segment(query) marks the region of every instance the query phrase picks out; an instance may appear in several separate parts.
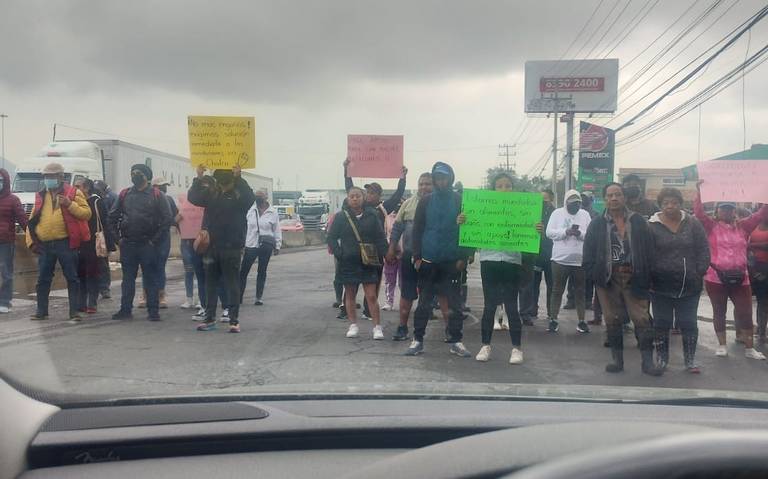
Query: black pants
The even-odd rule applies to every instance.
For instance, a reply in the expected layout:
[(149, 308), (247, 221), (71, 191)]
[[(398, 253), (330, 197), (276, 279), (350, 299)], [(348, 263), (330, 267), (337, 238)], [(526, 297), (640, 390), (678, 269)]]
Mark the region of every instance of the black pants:
[(463, 317), (460, 300), (460, 273), (456, 268), (455, 262), (428, 263), (422, 262), (419, 272), (419, 293), (420, 299), (414, 315), (414, 337), (416, 341), (422, 342), (426, 331), (426, 327), (432, 314), (432, 305), (430, 299), (434, 296), (443, 297), (447, 299), (450, 312), (448, 320), (449, 338), (451, 343), (462, 341)]
[(481, 325), (482, 342), (485, 346), (490, 344), (492, 335), (496, 310), (499, 304), (503, 304), (509, 321), (509, 331), (512, 344), (518, 348), (521, 344), (521, 336), (522, 324), (518, 310), (517, 300), (522, 266), (500, 261), (482, 261), (481, 266), (481, 275), (484, 299), (484, 308)]
[(262, 297), (266, 281), (268, 265), (274, 249), (270, 246), (263, 246), (258, 248), (245, 248), (240, 269), (240, 303), (242, 303), (245, 289), (247, 284), (247, 279), (254, 262), (258, 259), (256, 289), (256, 299), (260, 300)]
[(653, 323), (656, 330), (670, 330), (675, 324), (683, 333), (698, 334), (698, 309), (700, 294), (679, 298), (673, 298), (655, 294), (652, 298), (651, 304), (653, 313)]
[[(219, 285), (223, 286), (224, 295), (227, 299), (222, 299), (222, 307), (229, 306), (229, 312), (230, 324), (238, 324), (239, 304), (231, 299), (237, 298), (240, 291), (239, 272), (242, 252), (241, 248), (230, 248), (218, 249), (211, 245), (203, 260), (205, 268), (207, 301), (206, 322), (215, 321), (217, 304), (219, 297)], [(234, 303), (226, 306), (225, 302)]]
[(343, 295), (344, 287), (339, 278), (339, 273), (340, 263), (338, 259), (334, 257), (335, 274), (333, 283), (336, 301), (337, 302), (343, 305)]

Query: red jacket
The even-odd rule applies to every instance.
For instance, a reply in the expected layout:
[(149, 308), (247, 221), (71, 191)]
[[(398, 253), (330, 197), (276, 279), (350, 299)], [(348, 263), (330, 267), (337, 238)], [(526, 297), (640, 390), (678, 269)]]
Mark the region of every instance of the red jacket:
[(11, 183), (9, 173), (4, 169), (0, 169), (0, 175), (3, 181), (3, 186), (0, 190), (0, 243), (10, 243), (15, 241), (16, 235), (16, 224), (21, 225), (22, 229), (26, 230), (28, 222), (28, 218), (18, 197), (11, 193)]
[[(61, 208), (62, 214), (69, 237), (69, 245), (71, 249), (78, 249), (81, 243), (89, 241), (91, 237), (90, 231), (87, 220), (79, 220), (72, 215), (67, 208)], [(73, 201), (78, 190), (66, 183), (62, 185), (62, 194)], [(43, 205), (43, 196), (44, 192), (38, 192), (35, 196), (35, 208), (34, 206), (35, 215), (39, 215)]]

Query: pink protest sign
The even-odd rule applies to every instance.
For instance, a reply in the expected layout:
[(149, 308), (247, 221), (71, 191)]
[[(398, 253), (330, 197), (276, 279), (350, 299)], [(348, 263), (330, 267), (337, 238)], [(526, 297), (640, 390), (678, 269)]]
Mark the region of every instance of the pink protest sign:
[(347, 156), (350, 161), (347, 174), (351, 177), (382, 178), (400, 178), (403, 164), (403, 135), (348, 135), (348, 151)]
[(768, 178), (768, 160), (715, 160), (702, 162), (697, 165), (699, 178), (703, 181), (701, 188), (702, 202), (714, 202), (723, 201), (768, 203), (768, 188), (764, 185)]
[(178, 206), (179, 212), (182, 218), (179, 222), (180, 235), (181, 239), (195, 239), (202, 226), (204, 208), (198, 207), (190, 203), (184, 194), (178, 196)]

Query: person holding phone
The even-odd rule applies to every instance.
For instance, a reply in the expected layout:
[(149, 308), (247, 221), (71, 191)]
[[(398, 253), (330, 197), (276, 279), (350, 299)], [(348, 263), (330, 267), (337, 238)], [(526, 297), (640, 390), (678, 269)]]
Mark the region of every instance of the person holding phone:
[(582, 266), (584, 235), (591, 221), (589, 213), (581, 208), (581, 194), (575, 190), (569, 190), (565, 196), (565, 206), (555, 210), (550, 217), (546, 231), (547, 237), (553, 241), (553, 246), (551, 262), (553, 278), (553, 291), (550, 303), (550, 314), (548, 332), (556, 333), (559, 329), (558, 316), (566, 284), (570, 280), (574, 285), (574, 292), (578, 319), (577, 332), (582, 333), (590, 333), (589, 327), (585, 321), (585, 274)]
[(79, 312), (79, 303), (78, 252), (82, 243), (89, 241), (91, 236), (88, 223), (92, 213), (83, 192), (64, 182), (64, 167), (58, 163), (50, 163), (44, 167), (42, 189), (35, 196), (35, 203), (30, 217), (26, 241), (27, 245), (38, 257), (38, 279), (36, 289), (37, 309), (31, 320), (47, 320), (49, 312), (49, 295), (57, 261), (60, 265), (67, 282), (69, 305), (69, 319), (77, 321), (81, 319)]

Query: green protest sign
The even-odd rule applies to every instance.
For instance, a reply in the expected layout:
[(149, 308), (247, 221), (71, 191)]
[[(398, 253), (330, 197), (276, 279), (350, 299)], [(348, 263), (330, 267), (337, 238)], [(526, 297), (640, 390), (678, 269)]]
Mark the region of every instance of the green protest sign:
[(541, 222), (543, 202), (541, 194), (535, 193), (502, 192), (489, 190), (471, 189), (463, 189), (462, 210), (466, 217), (466, 223), (461, 226), (459, 242), (461, 246), (473, 247), (485, 249), (539, 253), (540, 237), (535, 225)]

